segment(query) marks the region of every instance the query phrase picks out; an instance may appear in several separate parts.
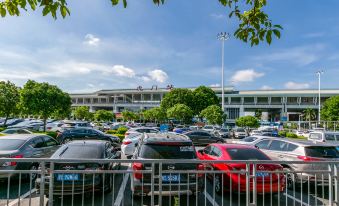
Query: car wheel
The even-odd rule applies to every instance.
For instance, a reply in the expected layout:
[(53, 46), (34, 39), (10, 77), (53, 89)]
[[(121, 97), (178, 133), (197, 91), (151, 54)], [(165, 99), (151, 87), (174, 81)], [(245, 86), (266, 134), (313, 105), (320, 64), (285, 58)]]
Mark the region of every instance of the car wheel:
[(286, 188), (289, 189), (293, 189), (294, 185), (296, 186), (298, 184), (294, 184), (296, 183), (296, 178), (292, 170), (288, 168), (284, 168), (284, 170), (286, 177), (285, 177), (287, 181), (286, 184)]
[[(33, 183), (37, 178), (38, 174), (36, 173), (31, 173), (29, 174), (28, 175), (28, 179), (31, 179)], [(31, 171), (37, 171), (38, 170), (38, 166), (34, 164), (28, 169)]]
[(67, 138), (65, 139), (64, 139), (63, 143), (65, 144), (72, 141), (72, 139), (71, 138)]
[(222, 181), (221, 175), (215, 175), (214, 180), (214, 185), (215, 185), (214, 187), (215, 191), (217, 194), (221, 194), (222, 190), (222, 184), (223, 186)]

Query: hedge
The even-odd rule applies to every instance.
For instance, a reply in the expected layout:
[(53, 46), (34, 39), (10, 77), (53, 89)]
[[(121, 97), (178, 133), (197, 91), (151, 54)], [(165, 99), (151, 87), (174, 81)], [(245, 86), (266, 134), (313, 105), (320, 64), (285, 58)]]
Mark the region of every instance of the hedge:
[(58, 134), (57, 132), (52, 131), (49, 131), (45, 132), (34, 132), (40, 134), (45, 134), (51, 136), (51, 137), (56, 138)]
[(278, 132), (278, 135), (284, 137), (286, 137), (287, 133), (287, 131), (283, 130), (282, 130)]
[(0, 127), (0, 132), (1, 132), (7, 128), (4, 127)]
[(124, 127), (119, 127), (117, 131), (117, 134), (125, 135), (125, 133), (126, 133), (128, 129)]
[(286, 134), (287, 139), (288, 138), (298, 138), (298, 135), (294, 133), (288, 132)]
[(117, 132), (117, 130), (108, 130), (107, 129), (106, 134), (116, 134)]

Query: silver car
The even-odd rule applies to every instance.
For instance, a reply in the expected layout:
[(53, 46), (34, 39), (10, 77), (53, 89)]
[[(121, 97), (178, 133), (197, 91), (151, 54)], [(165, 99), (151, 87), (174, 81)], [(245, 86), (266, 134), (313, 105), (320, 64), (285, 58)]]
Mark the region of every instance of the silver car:
[(318, 185), (326, 185), (328, 182), (328, 174), (319, 172), (320, 171), (328, 171), (328, 163), (320, 164), (312, 164), (312, 161), (324, 161), (339, 160), (339, 152), (336, 147), (330, 144), (320, 143), (316, 143), (309, 141), (294, 141), (286, 139), (274, 138), (264, 139), (254, 145), (261, 150), (266, 154), (273, 160), (282, 161), (301, 161), (308, 162), (308, 164), (282, 164), (287, 174), (287, 188), (293, 188), (293, 186), (300, 186), (300, 184), (308, 181), (313, 182)]

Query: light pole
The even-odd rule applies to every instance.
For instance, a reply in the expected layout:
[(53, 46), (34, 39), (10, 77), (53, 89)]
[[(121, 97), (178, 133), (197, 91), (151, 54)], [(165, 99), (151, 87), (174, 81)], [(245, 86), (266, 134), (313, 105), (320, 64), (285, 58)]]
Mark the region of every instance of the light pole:
[(224, 99), (224, 42), (228, 40), (230, 36), (229, 34), (225, 32), (222, 32), (217, 35), (218, 41), (219, 39), (222, 43), (222, 66), (221, 64), (222, 68), (221, 67), (222, 71), (222, 75), (221, 73), (222, 77), (221, 82), (222, 98), (222, 109), (223, 113), (225, 111), (224, 104), (225, 104)]
[(318, 77), (318, 125), (320, 125), (321, 117), (321, 75), (325, 72), (322, 70), (317, 71), (316, 73)]
[(305, 116), (303, 114), (299, 114), (298, 128), (299, 132), (301, 129), (301, 117)]

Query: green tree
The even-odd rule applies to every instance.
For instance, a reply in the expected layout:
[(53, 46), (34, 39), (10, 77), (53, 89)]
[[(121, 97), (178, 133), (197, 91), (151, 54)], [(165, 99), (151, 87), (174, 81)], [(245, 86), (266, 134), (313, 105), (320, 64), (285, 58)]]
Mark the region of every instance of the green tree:
[(193, 93), (191, 90), (182, 88), (175, 88), (165, 95), (161, 102), (161, 107), (165, 110), (167, 110), (177, 104), (183, 104), (191, 108), (192, 110), (193, 104), (193, 97), (194, 99)]
[(124, 110), (122, 113), (122, 114), (124, 121), (131, 121), (139, 119), (139, 116), (135, 113), (131, 111), (127, 110)]
[[(280, 39), (280, 32), (283, 28), (279, 25), (273, 24), (272, 21), (264, 11), (264, 9), (267, 5), (267, 0), (248, 0), (244, 1), (236, 0), (219, 0), (220, 4), (226, 8), (228, 8), (224, 10), (229, 18), (234, 18), (240, 23), (233, 35), (244, 42), (250, 42), (252, 46), (257, 45), (261, 42), (265, 41), (269, 44), (271, 44), (272, 38), (273, 35)], [(42, 12), (43, 16), (50, 15), (56, 20), (58, 12), (64, 19), (68, 15), (70, 15), (70, 11), (65, 0), (7, 0), (0, 2), (0, 15), (5, 18), (6, 14), (13, 16), (20, 16), (20, 10), (27, 11), (29, 8), (34, 11), (39, 7), (42, 8)], [(118, 5), (119, 2), (123, 2), (124, 7), (127, 7), (127, 0), (110, 0), (113, 6)], [(166, 0), (152, 0), (157, 5), (164, 4)]]
[(261, 109), (257, 109), (256, 111), (255, 109), (255, 117), (259, 120), (261, 120), (262, 116), (262, 110)]
[(177, 104), (167, 110), (167, 117), (169, 118), (173, 118), (177, 120), (181, 121), (181, 123), (190, 123), (192, 119), (193, 115), (193, 111), (187, 106), (184, 104)]
[(325, 101), (322, 107), (321, 112), (321, 118), (322, 120), (331, 121), (339, 121), (339, 96), (333, 96)]
[(253, 116), (245, 116), (241, 117), (237, 119), (236, 120), (236, 124), (238, 127), (251, 128), (257, 128), (261, 125), (260, 124), (257, 118)]
[(93, 119), (90, 117), (93, 117), (90, 111), (89, 112), (89, 107), (87, 106), (78, 106), (80, 107), (76, 107), (73, 112), (74, 118), (80, 120), (89, 120)]
[(205, 86), (200, 86), (194, 90), (193, 93), (193, 108), (194, 114), (199, 115), (200, 115), (200, 112), (209, 106), (214, 105), (219, 105), (220, 103), (220, 101), (218, 97), (212, 89)]
[(308, 108), (303, 111), (303, 116), (304, 114), (305, 119), (309, 121), (309, 128), (311, 128), (311, 122), (313, 119), (314, 121), (316, 117), (316, 113), (314, 109)]
[(96, 121), (106, 121), (108, 122), (113, 120), (115, 116), (113, 113), (113, 112), (105, 110), (98, 110), (94, 113), (94, 117)]
[(51, 116), (62, 111), (71, 112), (71, 104), (72, 104), (70, 96), (64, 92), (56, 86), (45, 83), (40, 83), (30, 80), (28, 80), (24, 86), (20, 93), (20, 103), (22, 108), (26, 114), (39, 115), (43, 119), (44, 125), (44, 132), (46, 129), (46, 120)]
[(209, 124), (216, 125), (214, 124), (221, 125), (226, 118), (226, 117), (222, 110), (220, 106), (216, 105), (210, 105), (212, 106), (208, 106), (208, 107), (201, 111), (200, 116), (201, 116), (207, 120)]
[(154, 107), (154, 108), (147, 110), (143, 112), (144, 116), (145, 119), (157, 122), (164, 122), (162, 121), (166, 120), (166, 113), (164, 109), (160, 107)]
[(7, 121), (9, 117), (18, 111), (18, 105), (20, 98), (19, 92), (19, 88), (15, 86), (16, 85), (8, 81), (7, 82), (3, 81), (0, 81), (0, 115), (2, 115), (5, 117), (4, 126), (6, 126)]

